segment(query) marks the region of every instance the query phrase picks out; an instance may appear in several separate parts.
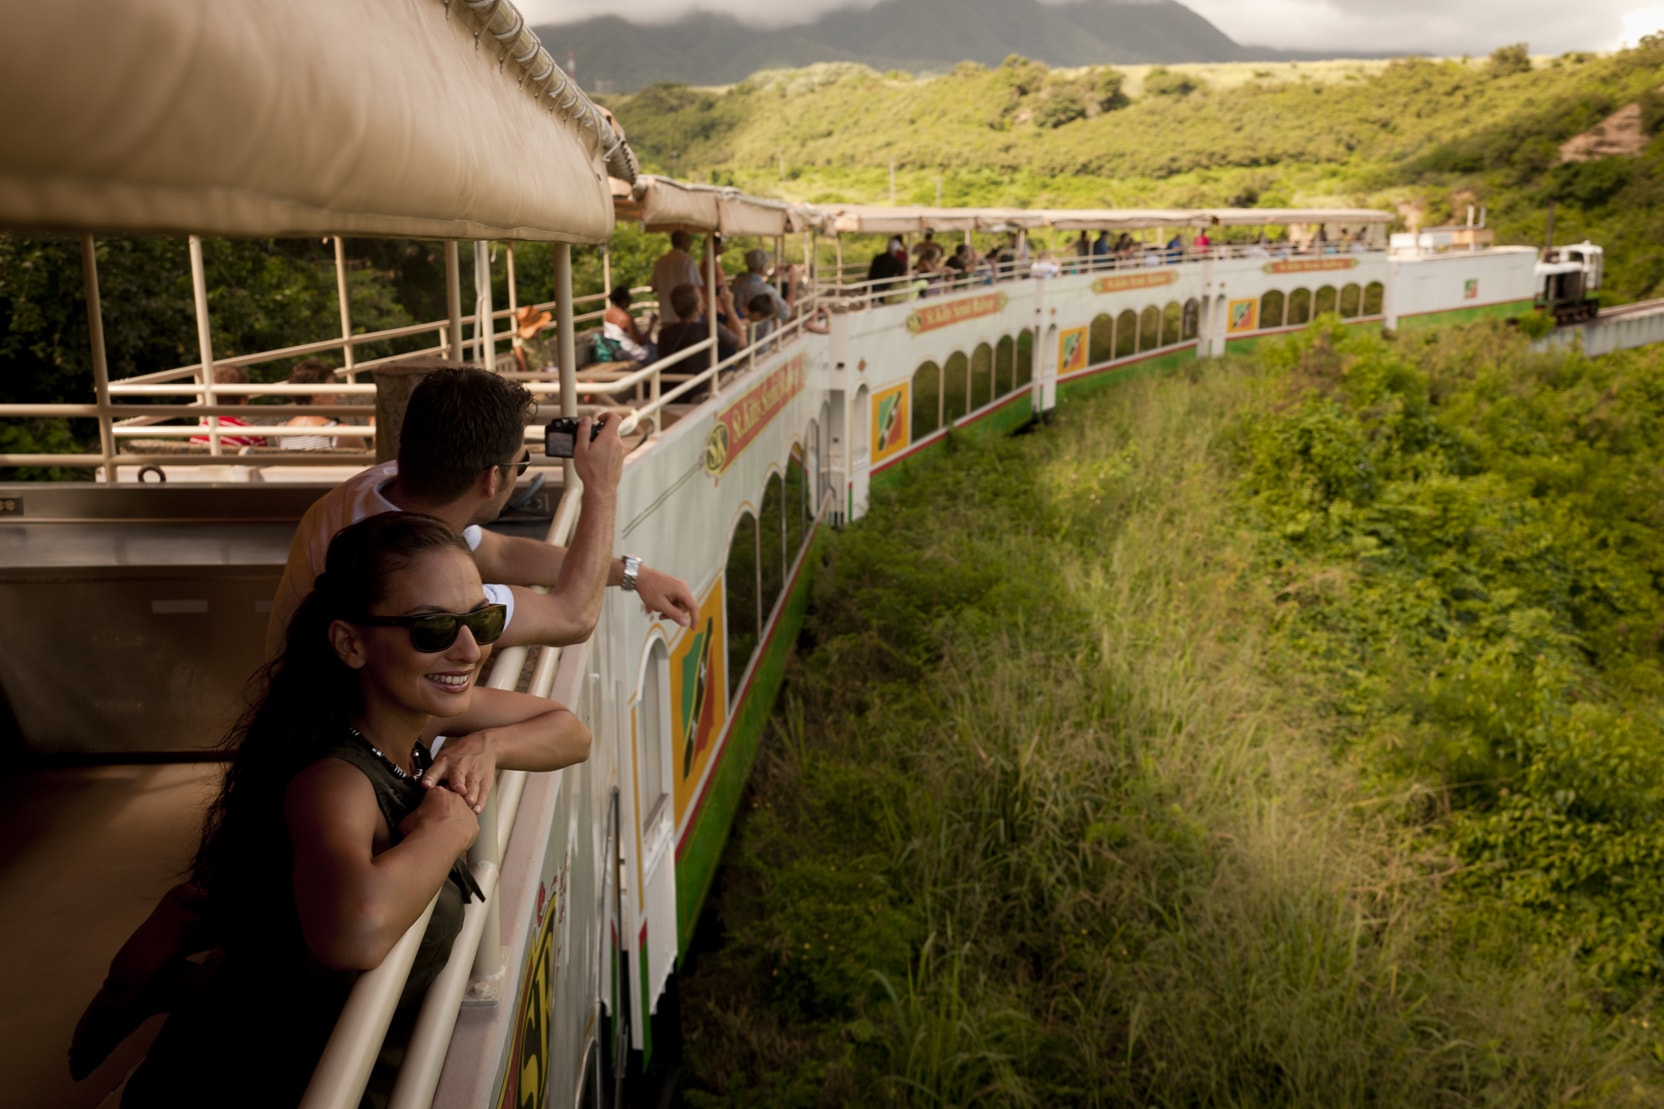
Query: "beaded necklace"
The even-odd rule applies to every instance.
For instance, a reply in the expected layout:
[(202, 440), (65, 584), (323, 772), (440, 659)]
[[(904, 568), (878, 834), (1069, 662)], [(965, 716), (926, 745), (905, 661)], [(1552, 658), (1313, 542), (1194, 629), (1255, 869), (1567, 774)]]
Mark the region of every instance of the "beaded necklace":
[(349, 726), (349, 733), (360, 742), (389, 770), (399, 779), (405, 781), (413, 780), (420, 781), (425, 773), (431, 766), (431, 756), (425, 746), (418, 741), (413, 749), (412, 762), (416, 769), (413, 775), (391, 760), (362, 734), (356, 727)]

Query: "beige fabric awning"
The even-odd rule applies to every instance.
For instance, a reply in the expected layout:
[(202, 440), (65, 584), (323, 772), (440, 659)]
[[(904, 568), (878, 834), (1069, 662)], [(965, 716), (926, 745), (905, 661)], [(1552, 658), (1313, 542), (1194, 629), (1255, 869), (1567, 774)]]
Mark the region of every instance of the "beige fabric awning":
[(606, 116), (560, 73), (510, 3), (499, 4), (483, 26), (466, 4), (429, 0), (53, 0), (49, 3), (4, 5), (0, 31), (0, 225), (74, 230), (261, 236), (339, 234), (425, 238), (490, 238), (590, 242), (605, 240), (614, 222), (608, 172), (627, 179), (634, 175), (633, 157)]
[(650, 232), (685, 230), (703, 233), (720, 229), (720, 218), (718, 204), (719, 194), (713, 190), (700, 188), (655, 175), (645, 175), (637, 179), (634, 192), (635, 203), (639, 206), (640, 219), (644, 229)]
[(1289, 209), (1220, 208), (1203, 210), (1209, 221), (1226, 226), (1253, 226), (1319, 223), (1328, 224), (1391, 224), (1396, 218), (1395, 213), (1374, 209), (1320, 209), (1316, 208)]
[(1128, 231), (1159, 227), (1205, 226), (1209, 223), (1208, 215), (1192, 210), (1081, 209), (1077, 210), (1048, 210), (1044, 215), (1050, 226), (1060, 231), (1101, 230)]

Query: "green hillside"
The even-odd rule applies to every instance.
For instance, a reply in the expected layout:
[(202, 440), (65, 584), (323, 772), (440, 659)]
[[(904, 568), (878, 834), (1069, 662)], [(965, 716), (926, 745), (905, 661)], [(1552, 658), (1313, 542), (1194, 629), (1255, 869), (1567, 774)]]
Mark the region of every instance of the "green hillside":
[[(939, 184), (946, 205), (1366, 205), (1397, 209), (1427, 227), (1450, 219), (1471, 203), (1487, 205), (1501, 241), (1535, 243), (1543, 239), (1548, 201), (1557, 202), (1556, 240), (1594, 239), (1610, 249), (1610, 300), (1664, 295), (1664, 147), (1655, 141), (1639, 154), (1557, 166), (1559, 144), (1664, 83), (1664, 38), (1615, 54), (1532, 59), (1518, 46), (1481, 59), (1305, 64), (1256, 63), (1121, 71), (1108, 68), (1057, 70), (1013, 56), (994, 69), (967, 63), (940, 77), (919, 78), (839, 64), (761, 73), (724, 91), (663, 84), (610, 101), (647, 168), (809, 202), (883, 202), (889, 199), (889, 166), (896, 165), (898, 202), (934, 204)], [(1662, 112), (1643, 113), (1654, 129)]]
[(1664, 668), (1660, 668), (1664, 351), (1540, 355), (1500, 322), (1391, 340), (1328, 319), (1284, 341), (1062, 405), (1044, 432), (1001, 439), (958, 434), (875, 493), (868, 517), (825, 538), (805, 635), (759, 757), (699, 950), (681, 980), (690, 1106), (1116, 1106), (1430, 1109), (1664, 1105), (1664, 821)]

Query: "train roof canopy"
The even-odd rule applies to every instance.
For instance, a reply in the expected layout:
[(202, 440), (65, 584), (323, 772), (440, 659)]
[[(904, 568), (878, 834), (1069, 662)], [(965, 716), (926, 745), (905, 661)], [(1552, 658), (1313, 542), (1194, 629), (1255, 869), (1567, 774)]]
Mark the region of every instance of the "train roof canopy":
[(508, 0), (486, 4), (432, 0), (283, 0), (55, 0), (44, 4), (6, 4), (0, 29), (0, 226), (123, 233), (197, 233), (232, 236), (335, 234), (425, 238), (602, 242), (614, 226), (609, 174), (630, 181), (637, 174), (634, 158), (612, 120), (564, 76)]
[(1208, 222), (1226, 226), (1250, 226), (1308, 224), (1391, 224), (1396, 218), (1394, 213), (1376, 209), (1341, 208), (1333, 209), (1312, 208), (1294, 209), (1219, 208), (1203, 210)]
[(655, 175), (642, 175), (626, 197), (614, 183), (617, 217), (638, 219), (648, 232), (687, 231), (716, 232), (726, 236), (773, 237), (796, 231), (825, 229), (826, 218), (818, 210), (778, 200), (751, 196), (733, 188), (686, 183)]

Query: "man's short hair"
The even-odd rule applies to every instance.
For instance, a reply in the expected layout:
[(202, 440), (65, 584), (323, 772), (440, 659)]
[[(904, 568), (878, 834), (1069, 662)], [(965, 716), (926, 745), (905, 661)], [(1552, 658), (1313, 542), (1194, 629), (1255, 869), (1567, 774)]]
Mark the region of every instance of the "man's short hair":
[(698, 289), (690, 283), (685, 283), (675, 287), (670, 294), (670, 303), (678, 318), (683, 321), (691, 320), (698, 314), (700, 306), (700, 297)]
[(746, 307), (748, 312), (756, 314), (766, 319), (773, 318), (776, 313), (774, 301), (768, 293), (764, 292), (756, 295), (749, 300)]
[(762, 273), (770, 266), (771, 258), (767, 251), (760, 249), (754, 249), (746, 252), (744, 260), (749, 272)]
[(316, 359), (307, 359), (295, 364), (291, 369), (287, 379), (289, 384), (319, 384), (332, 383), (335, 379), (334, 369), (329, 363)]
[(535, 407), (531, 394), (522, 386), (495, 373), (468, 367), (445, 367), (428, 374), (412, 391), (400, 431), (398, 460), (400, 483), (414, 496), (430, 504), (446, 504), (465, 493), (485, 469), (513, 462), (522, 449), (523, 433)]
[(633, 302), (633, 297), (627, 284), (616, 285), (609, 293), (608, 298), (610, 303), (617, 307), (627, 309)]
[(670, 241), (672, 249), (681, 250), (685, 251), (690, 245), (692, 240), (691, 235), (688, 231), (682, 230), (671, 231), (670, 237)]

